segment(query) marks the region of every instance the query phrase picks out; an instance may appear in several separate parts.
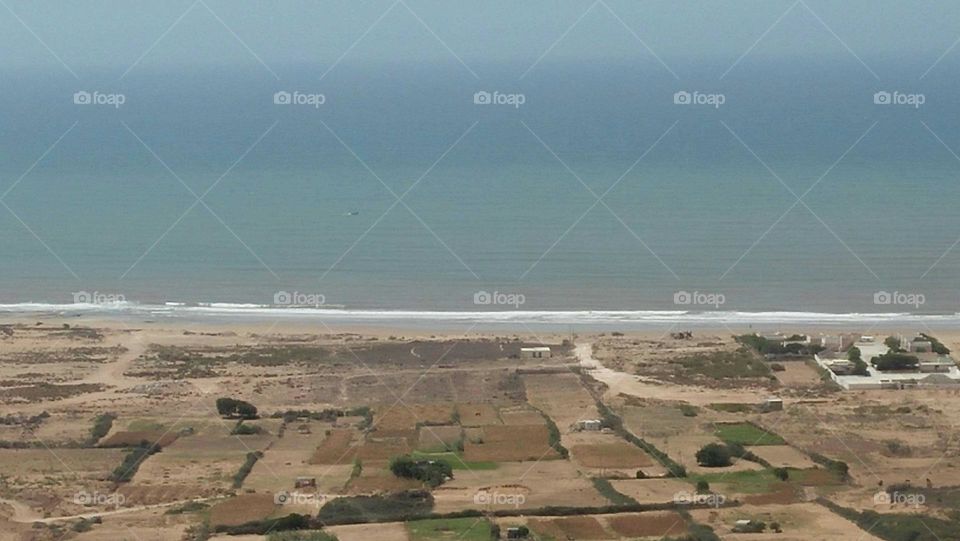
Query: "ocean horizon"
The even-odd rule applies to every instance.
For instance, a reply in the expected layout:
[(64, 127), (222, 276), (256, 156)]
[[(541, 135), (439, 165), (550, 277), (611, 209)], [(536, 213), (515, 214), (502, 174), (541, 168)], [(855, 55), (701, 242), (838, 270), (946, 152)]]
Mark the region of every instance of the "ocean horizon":
[[(678, 64), (679, 80), (655, 61), (544, 63), (522, 78), (520, 65), (478, 65), (479, 81), (456, 63), (339, 68), (323, 78), (318, 65), (281, 66), (279, 82), (255, 66), (181, 71), (177, 78), (161, 69), (137, 69), (121, 80), (108, 69), (78, 81), (62, 73), (27, 69), (3, 83), (0, 189), (5, 193), (1, 303), (7, 306), (72, 305), (85, 294), (150, 306), (228, 304), (284, 309), (305, 305), (362, 312), (609, 311), (660, 313), (956, 314), (960, 297), (954, 278), (960, 265), (958, 198), (960, 131), (950, 120), (959, 114), (948, 60), (922, 81), (920, 66), (894, 59), (868, 59), (883, 79), (876, 82), (852, 57), (767, 59), (749, 58), (723, 78), (724, 61)], [(923, 93), (922, 106), (876, 104), (874, 93)], [(123, 104), (77, 106), (75, 92), (122, 94)], [(684, 94), (722, 97), (722, 103), (676, 103)], [(476, 103), (484, 91), (504, 103)], [(276, 103), (286, 93), (304, 103)]]

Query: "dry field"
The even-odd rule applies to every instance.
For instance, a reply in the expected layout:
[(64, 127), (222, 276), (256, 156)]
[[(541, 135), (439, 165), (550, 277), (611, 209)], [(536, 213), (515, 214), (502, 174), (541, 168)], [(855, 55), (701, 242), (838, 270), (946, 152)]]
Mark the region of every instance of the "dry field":
[(460, 425), (464, 427), (480, 427), (490, 425), (502, 424), (497, 409), (490, 404), (457, 404), (456, 408), (459, 418)]
[(454, 415), (454, 404), (410, 404), (402, 403), (394, 405), (392, 402), (384, 406), (379, 407), (374, 413), (373, 427), (378, 431), (401, 430), (415, 429), (419, 424), (429, 424), (433, 425), (449, 423)]
[[(341, 541), (367, 541), (371, 539), (375, 539), (379, 541), (409, 541), (407, 529), (404, 524), (399, 523), (369, 524), (348, 525), (340, 526), (334, 526), (327, 528), (328, 532), (336, 536)], [(236, 539), (231, 537), (231, 540)]]
[[(827, 541), (846, 541), (851, 539), (863, 541), (880, 541), (877, 537), (863, 531), (851, 522), (836, 515), (820, 505), (812, 503), (798, 503), (787, 506), (781, 505), (745, 505), (741, 507), (715, 510), (705, 509), (690, 511), (696, 521), (712, 527), (723, 539), (769, 541), (806, 541), (812, 539)], [(739, 519), (762, 520), (768, 524), (772, 522), (780, 522), (783, 533), (775, 533), (769, 530), (765, 533), (755, 534), (735, 534), (731, 532), (734, 522)]]
[(558, 453), (549, 445), (549, 434), (545, 425), (525, 426), (488, 425), (480, 428), (480, 437), (475, 440), (468, 439), (464, 444), (464, 458), (468, 461), (491, 461), (495, 462), (512, 461), (532, 461), (553, 459), (559, 457)]
[(547, 519), (533, 518), (529, 520), (528, 525), (531, 530), (538, 534), (560, 539), (608, 539), (612, 537), (599, 521), (591, 516), (574, 516), (572, 517), (553, 518)]
[(457, 425), (443, 425), (441, 426), (425, 426), (420, 428), (418, 435), (417, 449), (423, 451), (451, 449), (463, 438), (463, 431), (461, 427)]
[[(560, 460), (546, 460), (534, 463), (504, 462), (494, 470), (472, 471), (467, 470), (455, 472), (455, 478), (434, 490), (435, 510), (442, 513), (470, 509), (512, 509), (518, 507), (524, 509), (534, 509), (547, 506), (600, 506), (609, 504), (608, 500), (597, 492), (589, 478), (581, 473), (572, 462)], [(500, 496), (490, 498), (478, 494)]]
[(650, 513), (636, 513), (606, 516), (605, 520), (611, 529), (621, 536), (631, 538), (642, 537), (661, 538), (669, 536), (682, 536), (687, 530), (686, 521), (678, 514), (674, 512), (652, 512)]
[(578, 420), (587, 419), (595, 419), (599, 417), (594, 399), (582, 385), (578, 376), (570, 372), (560, 374), (528, 374), (523, 376), (523, 381), (529, 403), (542, 411), (556, 423), (562, 434), (569, 432), (571, 428)]
[(238, 525), (247, 522), (262, 519), (270, 516), (276, 511), (277, 507), (272, 494), (263, 493), (261, 494), (256, 493), (252, 494), (243, 494), (218, 503), (210, 508), (210, 522), (212, 526), (225, 525)]
[(326, 437), (317, 448), (309, 460), (310, 464), (349, 464), (353, 462), (360, 443), (360, 434), (353, 430), (343, 429), (334, 429), (329, 431)]
[[(386, 463), (399, 454), (455, 448), (463, 440), (468, 469), (455, 469), (454, 478), (432, 490), (437, 513), (476, 509), (535, 509), (550, 506), (599, 507), (611, 503), (594, 485), (591, 476), (608, 475), (614, 489), (642, 503), (668, 503), (680, 492), (692, 492), (695, 479), (631, 478), (637, 469), (655, 477), (665, 471), (658, 461), (615, 433), (576, 431), (576, 421), (601, 418), (593, 396), (579, 376), (567, 370), (575, 353), (553, 336), (554, 358), (520, 360), (517, 354), (530, 338), (390, 337), (388, 333), (319, 335), (307, 327), (287, 335), (254, 327), (184, 329), (150, 322), (131, 330), (29, 324), (0, 329), (0, 394), (6, 410), (0, 415), (0, 441), (34, 448), (15, 450), (0, 447), (0, 497), (14, 502), (0, 507), (0, 541), (59, 541), (49, 526), (30, 527), (31, 519), (111, 510), (74, 504), (77, 488), (124, 496), (124, 508), (83, 534), (64, 527), (68, 539), (132, 538), (162, 541), (183, 540), (185, 528), (209, 516), (216, 525), (316, 509), (274, 505), (273, 494), (293, 490), (297, 477), (315, 477), (320, 495), (369, 495), (422, 486), (418, 481), (395, 478)], [(960, 486), (960, 449), (956, 441), (960, 394), (950, 391), (827, 393), (821, 388), (818, 374), (802, 362), (785, 362), (774, 383), (762, 378), (713, 385), (678, 359), (736, 350), (726, 333), (697, 333), (690, 340), (637, 335), (594, 337), (597, 360), (628, 373), (594, 370), (597, 392), (628, 429), (687, 467), (692, 476), (707, 475), (713, 489), (741, 500), (740, 508), (692, 511), (695, 520), (713, 526), (723, 539), (871, 539), (863, 531), (808, 499), (819, 495), (850, 508), (903, 512), (910, 509), (878, 508), (871, 501), (880, 481), (933, 487)], [(681, 536), (688, 526), (674, 512), (532, 518), (534, 529), (557, 538), (598, 539)], [(717, 442), (717, 423), (750, 421), (782, 435), (789, 445), (750, 446), (750, 450), (775, 466), (791, 467), (789, 482), (778, 481), (758, 464), (742, 460), (728, 468), (701, 468), (694, 455), (704, 444)], [(256, 435), (231, 436), (236, 421), (218, 417), (213, 402), (224, 395), (253, 402), (265, 418), (243, 423), (264, 430)], [(145, 459), (131, 482), (116, 487), (106, 479), (128, 452), (124, 447), (159, 440), (163, 450)], [(286, 425), (270, 415), (288, 410), (352, 409), (363, 405), (373, 410), (372, 426), (362, 417), (294, 421)], [(342, 540), (375, 538), (408, 540), (403, 523), (335, 527)], [(764, 414), (710, 409), (716, 403), (755, 404), (777, 385), (786, 399), (786, 411)], [(740, 516), (782, 523), (783, 534), (732, 535), (730, 525)], [(168, 515), (166, 506), (141, 510), (136, 507), (200, 497), (217, 497), (211, 510)], [(812, 452), (848, 462), (854, 479), (843, 485), (811, 460)], [(117, 416), (109, 432), (94, 443), (89, 437), (96, 417), (106, 412)], [(263, 451), (239, 490), (232, 487), (234, 476), (252, 451)], [(550, 425), (544, 415), (554, 422), (571, 457), (564, 461), (550, 445)], [(504, 518), (500, 524), (523, 522)]]
[[(311, 422), (296, 422), (286, 429), (283, 437), (278, 439), (256, 464), (244, 483), (244, 489), (251, 489), (260, 492), (274, 492), (294, 490), (294, 483), (297, 477), (314, 477), (317, 481), (319, 491), (326, 494), (337, 493), (345, 486), (352, 470), (352, 464), (333, 465), (309, 463), (310, 458), (327, 437), (326, 432), (332, 427), (331, 423)], [(301, 424), (309, 427), (309, 433), (301, 433), (295, 428)]]
[(680, 479), (664, 478), (666, 479), (633, 479), (611, 480), (610, 482), (617, 491), (632, 498), (641, 504), (672, 502), (678, 493), (688, 493), (692, 490), (690, 483)]
[(248, 453), (265, 449), (276, 437), (269, 435), (232, 436), (225, 429), (198, 433), (181, 437), (158, 453), (151, 456), (142, 463), (132, 481), (134, 486), (177, 485), (198, 485), (213, 488), (229, 488), (232, 483), (232, 478), (244, 462)]
[(607, 443), (587, 444), (574, 445), (570, 450), (571, 455), (576, 462), (587, 468), (642, 468), (652, 466), (655, 462), (643, 450), (627, 442), (621, 440)]

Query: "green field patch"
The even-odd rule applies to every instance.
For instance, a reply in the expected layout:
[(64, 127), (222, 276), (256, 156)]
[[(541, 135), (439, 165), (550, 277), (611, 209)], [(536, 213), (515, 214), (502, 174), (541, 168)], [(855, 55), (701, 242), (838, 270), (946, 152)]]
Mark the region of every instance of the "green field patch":
[[(819, 486), (819, 487), (840, 485), (844, 482), (837, 473), (821, 468), (809, 468), (805, 469), (789, 468), (770, 469), (730, 472), (722, 472), (692, 475), (688, 479), (695, 484), (702, 479), (711, 485), (726, 485), (731, 492), (745, 494), (761, 494), (775, 492), (786, 486)], [(786, 481), (777, 476), (777, 470), (784, 470), (788, 473)]]
[(701, 480), (706, 481), (712, 487), (716, 484), (726, 484), (732, 492), (747, 494), (759, 494), (772, 492), (784, 484), (774, 473), (773, 470), (765, 469), (763, 470), (755, 470), (731, 472), (722, 472), (705, 474), (691, 475), (687, 478), (695, 484)]
[(491, 525), (486, 519), (478, 517), (469, 517), (466, 518), (422, 520), (407, 522), (406, 525), (411, 541), (440, 541), (445, 540), (476, 541), (489, 541), (491, 537)]
[(414, 451), (410, 454), (413, 458), (425, 460), (436, 460), (446, 462), (450, 465), (453, 470), (467, 470), (472, 471), (497, 469), (500, 465), (496, 462), (488, 461), (465, 461), (459, 452), (448, 451), (434, 452)]
[(716, 425), (716, 436), (726, 443), (735, 443), (748, 446), (759, 445), (783, 445), (786, 443), (781, 437), (758, 426), (748, 422), (740, 423), (725, 423)]

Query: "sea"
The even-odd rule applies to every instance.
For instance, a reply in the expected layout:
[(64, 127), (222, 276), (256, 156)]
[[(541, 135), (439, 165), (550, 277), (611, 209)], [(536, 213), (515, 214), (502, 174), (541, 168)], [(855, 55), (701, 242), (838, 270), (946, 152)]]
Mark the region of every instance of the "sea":
[(769, 58), (757, 55), (730, 69), (730, 61), (670, 59), (671, 71), (657, 61), (552, 62), (549, 57), (535, 67), (501, 64), (463, 66), (455, 60), (424, 65), (411, 58), (388, 64), (271, 66), (276, 76), (257, 63), (225, 67), (115, 69), (88, 68), (78, 80), (58, 67), (7, 72), (0, 84), (0, 312), (106, 312), (166, 315), (292, 314), (357, 320), (428, 319), (636, 322), (960, 322), (960, 148), (958, 60), (947, 58), (935, 69), (901, 58), (869, 58), (870, 71), (854, 57)]

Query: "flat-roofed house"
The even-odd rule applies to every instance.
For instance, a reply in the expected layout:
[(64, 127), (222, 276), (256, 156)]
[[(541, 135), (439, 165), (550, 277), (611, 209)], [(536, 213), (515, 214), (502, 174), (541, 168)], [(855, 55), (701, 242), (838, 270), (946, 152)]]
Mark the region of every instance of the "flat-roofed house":
[(544, 346), (539, 346), (537, 347), (521, 347), (520, 352), (520, 358), (550, 358), (552, 354), (550, 347)]

